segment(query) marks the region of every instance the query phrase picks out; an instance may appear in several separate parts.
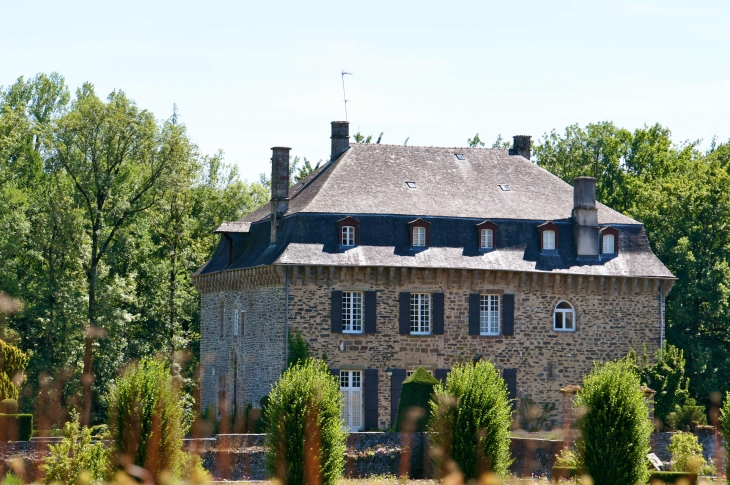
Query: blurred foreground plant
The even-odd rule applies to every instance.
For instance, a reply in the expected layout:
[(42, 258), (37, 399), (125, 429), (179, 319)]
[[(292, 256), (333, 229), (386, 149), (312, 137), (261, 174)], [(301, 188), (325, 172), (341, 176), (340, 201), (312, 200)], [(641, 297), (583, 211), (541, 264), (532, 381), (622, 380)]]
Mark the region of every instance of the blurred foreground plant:
[(110, 452), (102, 442), (91, 443), (91, 432), (89, 428), (80, 426), (78, 413), (72, 412), (71, 420), (64, 424), (63, 438), (59, 444), (49, 446), (50, 454), (42, 467), (44, 474), (44, 484), (50, 484), (59, 482), (63, 484), (76, 484), (81, 482), (88, 483), (92, 481), (100, 481), (109, 480), (112, 475), (112, 469), (110, 463)]
[(470, 363), (454, 366), (449, 373), (444, 384), (440, 383), (434, 388), (434, 398), (431, 404), (431, 419), (429, 427), (430, 438), (441, 456), (437, 457), (445, 468), (442, 472), (445, 476), (454, 472), (451, 465), (456, 464), (467, 480), (477, 478), (488, 472), (500, 475), (505, 475), (512, 460), (510, 456), (510, 433), (512, 410), (505, 383), (492, 363), (482, 361), (475, 364)]
[(183, 438), (186, 432), (184, 411), (178, 387), (171, 374), (169, 366), (161, 359), (145, 358), (129, 367), (112, 388), (110, 395), (110, 415), (109, 428), (118, 451), (120, 464), (124, 467), (132, 464), (147, 470), (157, 482), (163, 475), (179, 478), (185, 470), (189, 457), (183, 450)]
[(344, 460), (346, 437), (341, 416), (342, 401), (339, 380), (333, 376), (324, 361), (310, 358), (301, 363), (296, 364), (285, 371), (270, 393), (266, 410), (266, 443), (267, 447), (266, 464), (268, 469), (280, 483), (291, 485), (335, 485), (344, 471)]

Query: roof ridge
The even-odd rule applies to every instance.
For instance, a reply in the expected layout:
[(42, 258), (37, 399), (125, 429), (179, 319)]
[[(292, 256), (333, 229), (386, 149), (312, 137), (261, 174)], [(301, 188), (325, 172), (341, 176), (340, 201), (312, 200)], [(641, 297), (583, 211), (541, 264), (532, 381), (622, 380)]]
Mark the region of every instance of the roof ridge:
[(448, 146), (436, 146), (414, 145), (410, 145), (406, 146), (399, 144), (394, 144), (380, 143), (376, 144), (372, 143), (350, 143), (350, 147), (373, 146), (387, 146), (407, 148), (423, 148), (446, 149), (465, 149), (488, 150), (492, 150), (505, 151), (509, 148), (482, 147), (462, 147), (456, 146), (452, 147)]

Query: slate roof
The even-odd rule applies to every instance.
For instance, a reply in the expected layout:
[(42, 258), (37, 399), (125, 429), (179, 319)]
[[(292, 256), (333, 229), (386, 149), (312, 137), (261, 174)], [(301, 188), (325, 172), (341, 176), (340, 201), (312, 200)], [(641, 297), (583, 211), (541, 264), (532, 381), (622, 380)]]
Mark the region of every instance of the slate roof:
[[(518, 155), (511, 155), (504, 149), (466, 148), (407, 147), (396, 145), (353, 144), (339, 159), (320, 168), (313, 174), (290, 188), (289, 213), (303, 212), (357, 214), (401, 214), (492, 219), (550, 220), (570, 217), (573, 206), (573, 190), (571, 186), (549, 172)], [(638, 224), (638, 222), (599, 203), (598, 224)], [(239, 222), (253, 222), (269, 217), (269, 206), (264, 206), (245, 217)], [(416, 190), (406, 187), (406, 181), (416, 182)], [(497, 184), (508, 184), (511, 191), (503, 191)], [(456, 153), (464, 154), (465, 160), (457, 160)]]
[[(270, 204), (266, 204), (238, 222), (222, 224), (215, 232), (226, 232), (233, 242), (232, 262), (229, 266), (227, 243), (222, 241), (213, 257), (196, 274), (267, 265), (370, 266), (502, 270), (609, 276), (674, 278), (670, 272), (652, 252), (642, 224), (603, 205), (598, 206), (598, 225), (619, 228), (618, 255), (607, 259), (577, 259), (571, 215), (573, 204), (573, 187), (519, 155), (509, 155), (507, 150), (491, 149), (410, 147), (386, 145), (353, 145), (339, 159), (324, 166), (290, 189), (289, 211), (280, 223), (277, 245), (270, 245)], [(360, 245), (343, 250), (339, 245), (336, 221), (350, 215), (360, 222)], [(430, 223), (430, 248), (415, 250), (409, 247), (408, 222), (419, 217)], [(541, 254), (538, 226), (549, 220), (559, 227), (559, 251), (552, 254)], [(495, 251), (479, 251), (477, 225), (486, 220), (498, 225)], [(416, 182), (417, 189), (407, 188), (405, 181)], [(497, 184), (509, 184), (511, 191), (503, 191)], [(457, 160), (455, 153), (465, 154), (465, 161)]]

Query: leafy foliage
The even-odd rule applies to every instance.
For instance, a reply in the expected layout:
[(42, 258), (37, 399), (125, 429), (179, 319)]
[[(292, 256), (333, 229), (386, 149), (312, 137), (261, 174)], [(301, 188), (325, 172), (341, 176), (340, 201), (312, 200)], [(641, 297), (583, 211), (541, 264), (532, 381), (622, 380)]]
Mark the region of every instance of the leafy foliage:
[(679, 471), (702, 474), (703, 475), (714, 475), (716, 472), (714, 466), (708, 465), (702, 454), (703, 448), (694, 434), (680, 432), (672, 435), (668, 449), (672, 457), (671, 461), (672, 467), (672, 471)]
[(685, 378), (685, 366), (684, 351), (675, 346), (665, 342), (663, 350), (657, 350), (653, 363), (649, 364), (648, 356), (644, 353), (643, 362), (640, 371), (643, 382), (650, 388), (656, 392), (654, 396), (654, 410), (655, 418), (661, 419), (666, 425), (669, 414), (675, 411), (675, 408), (689, 399), (689, 378)]
[(184, 420), (184, 409), (180, 401), (178, 385), (174, 382), (168, 366), (164, 361), (151, 358), (144, 358), (138, 363), (130, 366), (112, 388), (110, 398), (111, 408), (109, 428), (119, 453), (129, 458), (133, 463), (146, 469), (155, 477), (159, 477), (165, 472), (172, 473), (176, 478), (180, 476), (188, 459), (182, 448), (182, 439), (187, 431)]
[[(17, 400), (19, 393), (20, 382), (22, 382), (22, 374), (28, 364), (29, 356), (17, 347), (0, 340), (0, 400), (4, 400), (8, 399)], [(16, 412), (17, 410), (17, 401), (16, 403)]]
[(330, 372), (325, 362), (311, 358), (287, 369), (273, 388), (269, 396), (265, 411), (267, 456), (266, 463), (268, 470), (281, 482), (289, 485), (312, 484), (334, 485), (343, 474), (346, 436), (341, 418), (341, 398), (339, 382)]
[(520, 427), (530, 432), (534, 432), (544, 430), (550, 426), (550, 413), (554, 411), (555, 405), (549, 402), (538, 403), (528, 395), (522, 394), (519, 399), (519, 403), (517, 409), (517, 414)]
[(433, 396), (435, 386), (440, 382), (420, 366), (416, 371), (403, 382), (401, 394), (398, 406), (397, 417), (395, 427), (398, 432), (406, 431), (415, 432), (422, 432), (427, 430), (430, 417), (430, 402)]
[(653, 428), (648, 418), (648, 409), (643, 393), (640, 389), (641, 382), (634, 370), (633, 363), (628, 358), (617, 362), (610, 362), (603, 365), (596, 364), (592, 372), (583, 379), (583, 388), (576, 394), (575, 407), (584, 409), (585, 414), (579, 421), (581, 435), (576, 442), (576, 450), (580, 463), (596, 485), (604, 485), (644, 483), (648, 477), (646, 455), (649, 451), (649, 438)]
[(431, 406), (431, 419), (429, 427), (430, 439), (439, 448), (445, 459), (442, 465), (447, 466), (446, 460), (453, 460), (467, 479), (476, 478), (487, 472), (498, 474), (505, 474), (511, 462), (509, 447), (512, 409), (507, 393), (507, 386), (492, 363), (483, 361), (473, 364), (469, 363), (454, 366), (447, 376), (446, 382), (436, 385)]
[(694, 399), (690, 398), (682, 405), (676, 405), (674, 411), (668, 414), (666, 422), (669, 428), (675, 430), (690, 431), (694, 425), (707, 425), (707, 416), (705, 406), (697, 406)]
[(300, 330), (293, 330), (289, 336), (289, 367), (302, 364), (311, 356), (309, 345), (307, 343), (302, 337)]
[(58, 445), (49, 445), (50, 455), (46, 459), (43, 467), (45, 484), (57, 483), (72, 484), (80, 483), (83, 477), (85, 483), (95, 480), (110, 480), (113, 472), (110, 460), (110, 452), (102, 442), (91, 443), (92, 436), (89, 428), (80, 426), (78, 414), (72, 414), (72, 419), (64, 425), (63, 438)]

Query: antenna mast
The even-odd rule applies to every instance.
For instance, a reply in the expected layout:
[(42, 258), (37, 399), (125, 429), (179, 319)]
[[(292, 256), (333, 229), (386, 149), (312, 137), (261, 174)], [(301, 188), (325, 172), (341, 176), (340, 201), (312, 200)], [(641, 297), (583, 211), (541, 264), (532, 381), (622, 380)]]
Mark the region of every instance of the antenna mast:
[(352, 73), (351, 73), (343, 71), (341, 73), (342, 78), (343, 94), (343, 99), (345, 108), (345, 112), (346, 116), (345, 117), (345, 121), (350, 121), (348, 120), (347, 107), (347, 102), (350, 101), (346, 99), (345, 86), (344, 79), (344, 75), (352, 75)]

